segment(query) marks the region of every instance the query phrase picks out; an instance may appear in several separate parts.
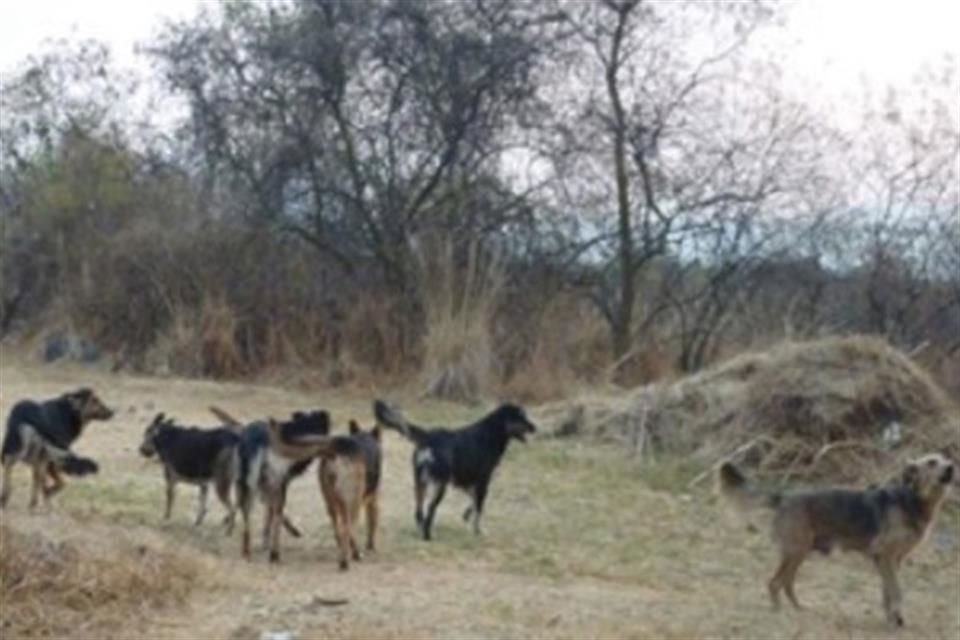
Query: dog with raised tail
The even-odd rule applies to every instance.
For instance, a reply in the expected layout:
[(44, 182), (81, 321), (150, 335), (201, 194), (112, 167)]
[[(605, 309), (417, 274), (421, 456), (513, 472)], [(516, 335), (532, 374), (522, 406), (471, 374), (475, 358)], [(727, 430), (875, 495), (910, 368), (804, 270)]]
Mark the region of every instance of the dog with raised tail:
[[(244, 424), (219, 407), (209, 407), (210, 411), (219, 419), (237, 432), (239, 437), (237, 448), (238, 470), (236, 481), (237, 506), (242, 517), (242, 552), (244, 557), (249, 559), (251, 555), (250, 520), (255, 494), (259, 496), (266, 508), (263, 530), (263, 548), (269, 548), (272, 517), (271, 505), (285, 504), (289, 484), (305, 472), (313, 459), (294, 461), (272, 453), (269, 448), (268, 423), (265, 419)], [(329, 416), (327, 412), (319, 410), (306, 412), (294, 412), (289, 421), (290, 429), (303, 433), (326, 435), (329, 430)], [(285, 513), (281, 513), (281, 524), (293, 537), (300, 538), (302, 534)]]
[[(3, 483), (0, 492), (0, 508), (6, 507), (12, 491), (12, 472), (16, 462), (25, 462), (32, 467), (33, 479), (30, 509), (36, 508), (41, 492), (46, 503), (66, 485), (61, 474), (80, 476), (96, 473), (99, 467), (94, 460), (75, 455), (70, 449), (91, 421), (111, 419), (114, 414), (90, 388), (82, 388), (45, 401), (22, 400), (12, 407), (7, 420), (0, 456)], [(53, 483), (47, 483), (48, 477)]]
[(779, 594), (783, 590), (795, 608), (802, 608), (793, 589), (797, 572), (808, 555), (815, 550), (827, 556), (835, 546), (842, 550), (859, 552), (871, 559), (881, 578), (884, 610), (889, 623), (903, 626), (902, 595), (897, 573), (904, 558), (923, 541), (931, 529), (950, 485), (955, 481), (956, 468), (953, 462), (939, 453), (930, 453), (908, 462), (897, 480), (885, 486), (863, 490), (839, 488), (799, 491), (768, 491), (755, 486), (733, 463), (726, 462), (718, 468), (717, 481), (720, 494), (743, 515), (759, 508), (773, 512), (772, 537), (779, 548), (780, 560), (777, 570), (768, 583), (769, 596), (774, 609), (779, 608)]
[[(526, 442), (527, 436), (536, 432), (536, 428), (521, 407), (507, 403), (501, 405), (473, 424), (458, 428), (424, 428), (411, 423), (400, 412), (378, 399), (373, 405), (374, 415), (380, 424), (400, 433), (414, 444), (412, 459), (415, 491), (415, 520), (424, 540), (430, 540), (436, 511), (450, 483), (468, 493), (472, 499), (471, 504), (463, 513), (463, 521), (468, 522), (472, 519), (474, 534), (481, 534), (480, 521), (492, 476), (506, 451), (511, 439)], [(424, 513), (424, 504), (431, 489), (432, 495)]]

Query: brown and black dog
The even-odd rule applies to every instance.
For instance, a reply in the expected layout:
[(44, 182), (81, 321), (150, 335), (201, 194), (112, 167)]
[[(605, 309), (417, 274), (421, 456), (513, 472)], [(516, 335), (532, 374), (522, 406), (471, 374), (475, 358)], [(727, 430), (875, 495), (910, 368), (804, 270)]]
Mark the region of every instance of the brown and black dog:
[[(0, 457), (0, 464), (3, 468), (3, 485), (0, 491), (0, 509), (6, 505), (12, 491), (12, 470), (17, 461), (24, 461), (33, 468), (33, 482), (30, 508), (36, 507), (41, 492), (46, 502), (66, 485), (60, 472), (70, 475), (84, 475), (98, 472), (96, 461), (74, 455), (69, 448), (79, 437), (88, 423), (94, 420), (109, 420), (114, 414), (90, 388), (82, 388), (45, 401), (22, 400), (13, 406), (8, 417)], [(52, 484), (47, 484), (48, 477), (52, 480)]]
[[(305, 434), (292, 438), (284, 435), (281, 423), (271, 420), (269, 426), (270, 449), (276, 454), (294, 461), (308, 460), (317, 457), (321, 459), (318, 475), (321, 490), (334, 531), (339, 551), (339, 568), (348, 570), (350, 558), (358, 561), (361, 557), (353, 533), (353, 524), (357, 520), (361, 507), (366, 507), (367, 529), (367, 550), (375, 550), (379, 507), (378, 498), (382, 463), (380, 427), (365, 432), (354, 422), (350, 422), (350, 434), (336, 436)], [(271, 560), (277, 560), (279, 526), (273, 524), (271, 534)], [(274, 513), (273, 522), (279, 522), (282, 517), (282, 505), (278, 505), (280, 510)]]
[(889, 622), (898, 626), (904, 625), (901, 609), (902, 595), (896, 574), (904, 558), (923, 541), (931, 529), (946, 493), (956, 474), (955, 464), (939, 453), (930, 453), (908, 463), (899, 479), (888, 486), (863, 490), (833, 488), (817, 490), (790, 492), (766, 491), (755, 488), (732, 463), (724, 463), (718, 469), (718, 484), (721, 495), (740, 511), (762, 508), (773, 510), (772, 534), (780, 552), (780, 561), (777, 571), (767, 585), (773, 608), (779, 608), (779, 594), (782, 589), (798, 610), (800, 605), (794, 592), (794, 584), (798, 569), (811, 552), (818, 551), (826, 555), (836, 546), (843, 550), (863, 553), (871, 559), (881, 577), (884, 609)]
[(367, 533), (366, 549), (374, 552), (376, 547), (376, 532), (379, 516), (379, 489), (382, 464), (382, 442), (380, 426), (376, 425), (368, 431), (363, 431), (355, 421), (351, 420), (349, 441), (356, 447), (340, 447), (340, 452), (332, 457), (324, 457), (318, 471), (318, 477), (330, 520), (335, 533), (340, 551), (340, 568), (348, 569), (347, 545), (354, 560), (361, 559), (352, 531), (352, 525), (357, 519), (361, 505), (365, 510)]

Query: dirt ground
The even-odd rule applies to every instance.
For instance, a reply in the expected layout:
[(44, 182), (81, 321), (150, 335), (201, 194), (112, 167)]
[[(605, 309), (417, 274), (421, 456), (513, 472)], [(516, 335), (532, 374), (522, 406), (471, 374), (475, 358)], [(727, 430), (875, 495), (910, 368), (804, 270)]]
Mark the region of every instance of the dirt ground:
[[(960, 637), (960, 521), (954, 513), (942, 518), (930, 540), (903, 567), (906, 630), (888, 630), (881, 611), (879, 581), (863, 558), (840, 555), (812, 560), (801, 570), (797, 591), (807, 610), (771, 612), (764, 585), (776, 562), (765, 534), (748, 534), (720, 510), (708, 488), (687, 494), (686, 481), (697, 471), (674, 459), (642, 465), (617, 449), (542, 438), (511, 446), (492, 485), (482, 537), (477, 538), (458, 518), (468, 500), (460, 493), (449, 494), (439, 513), (434, 542), (419, 541), (414, 528), (408, 444), (395, 434), (387, 433), (379, 551), (343, 574), (336, 569), (334, 543), (312, 471), (293, 484), (287, 512), (306, 534), (301, 540), (283, 537), (281, 565), (269, 566), (262, 551), (249, 563), (240, 558), (239, 532), (225, 538), (219, 524), (223, 511), (212, 496), (206, 523), (198, 529), (191, 526), (197, 490), (181, 485), (172, 521), (163, 521), (163, 484), (160, 466), (136, 453), (145, 424), (160, 410), (188, 423), (214, 424), (206, 408), (214, 403), (242, 418), (289, 414), (293, 409), (328, 408), (340, 430), (352, 416), (369, 425), (371, 393), (304, 392), (260, 386), (124, 376), (73, 366), (40, 366), (6, 354), (0, 364), (0, 411), (5, 415), (16, 399), (48, 397), (80, 385), (93, 386), (118, 413), (111, 423), (94, 423), (74, 448), (97, 459), (102, 469), (96, 477), (72, 480), (49, 511), (28, 513), (29, 479), (25, 468), (18, 469), (12, 504), (1, 516), (10, 528), (94, 545), (133, 540), (153, 549), (173, 550), (196, 560), (203, 573), (186, 606), (167, 610), (141, 610), (131, 617), (129, 628), (91, 630), (90, 637), (257, 640), (266, 632), (291, 631), (294, 638), (809, 638), (904, 638), (953, 640)], [(481, 410), (393, 397), (411, 417), (428, 424), (457, 424), (477, 415)], [(324, 606), (324, 598), (347, 598), (345, 606)], [(259, 508), (255, 517), (257, 537), (263, 512)]]

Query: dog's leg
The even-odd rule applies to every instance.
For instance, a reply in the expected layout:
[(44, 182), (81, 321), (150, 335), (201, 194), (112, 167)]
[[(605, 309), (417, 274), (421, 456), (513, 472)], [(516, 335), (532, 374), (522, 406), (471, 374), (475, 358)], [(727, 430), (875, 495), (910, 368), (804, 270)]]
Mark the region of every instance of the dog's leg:
[(424, 520), (423, 505), (426, 497), (427, 481), (425, 476), (426, 470), (420, 471), (415, 468), (414, 471), (415, 508), (415, 521), (418, 528), (422, 532), (424, 524)]
[(444, 497), (446, 489), (446, 483), (432, 483), (434, 488), (434, 494), (428, 507), (427, 513), (424, 519), (422, 531), (424, 540), (431, 540), (431, 530), (438, 506)]
[(165, 469), (166, 489), (166, 505), (164, 519), (167, 520), (171, 519), (172, 510), (175, 498), (175, 491), (176, 481), (171, 472), (167, 469)]
[(249, 559), (251, 554), (250, 545), (250, 514), (252, 503), (250, 492), (246, 489), (238, 488), (238, 508), (241, 514), (243, 527), (242, 532), (242, 554), (244, 558)]
[(345, 526), (348, 508), (338, 491), (336, 471), (329, 461), (324, 461), (318, 468), (318, 480), (321, 492), (337, 545), (339, 559), (338, 564), (340, 570), (345, 571), (349, 568), (349, 532)]
[(230, 478), (222, 475), (216, 479), (215, 488), (218, 499), (227, 511), (227, 514), (224, 519), (225, 531), (225, 535), (231, 535), (234, 527), (236, 511), (230, 497), (230, 487), (231, 483)]
[(41, 491), (42, 492), (44, 483), (46, 478), (46, 461), (33, 462), (32, 469), (32, 478), (31, 497), (29, 505), (31, 512), (37, 507)]
[(768, 583), (768, 590), (772, 606), (774, 610), (780, 610), (780, 602), (779, 593), (781, 588), (781, 584), (782, 577), (788, 565), (788, 560), (787, 556), (783, 555), (777, 570)]
[(904, 625), (904, 620), (901, 613), (902, 594), (897, 580), (895, 562), (891, 557), (874, 557), (875, 565), (881, 577), (884, 607), (887, 619), (892, 624), (899, 627)]
[(204, 519), (207, 509), (208, 485), (205, 483), (200, 485), (199, 489), (198, 504), (198, 510), (194, 526), (199, 527)]
[(273, 514), (273, 510), (272, 505), (275, 498), (274, 495), (274, 491), (269, 491), (263, 496), (265, 509), (264, 520), (262, 531), (262, 546), (264, 550), (268, 550), (269, 548), (270, 533)]
[(350, 545), (349, 534), (349, 530), (346, 523), (348, 507), (337, 497), (333, 497), (334, 504), (332, 508), (333, 514), (333, 525), (338, 547), (339, 555), (339, 567), (341, 571), (345, 571), (349, 569)]
[(351, 469), (352, 481), (347, 489), (349, 493), (346, 501), (346, 516), (345, 523), (353, 560), (358, 561), (362, 559), (354, 534), (354, 528), (359, 518), (360, 509), (363, 503), (363, 495), (365, 483), (365, 467), (362, 465), (354, 464)]
[(12, 490), (12, 473), (15, 462), (12, 458), (10, 459), (4, 459), (2, 462), (3, 471), (2, 472), (2, 489), (0, 489), (0, 509), (5, 508), (9, 500)]
[(784, 574), (782, 583), (787, 596), (795, 608), (800, 611), (803, 608), (796, 597), (794, 590), (794, 586), (795, 580), (798, 570), (804, 559), (803, 554), (792, 558), (785, 574)]
[(285, 513), (282, 518), (282, 525), (292, 537), (297, 538), (302, 538), (302, 533), (291, 521)]
[(353, 528), (355, 523), (355, 519), (349, 506), (345, 509), (346, 513), (346, 517), (344, 519), (344, 528), (347, 540), (348, 539), (351, 556), (354, 561), (360, 561), (362, 557), (353, 534)]
[(379, 509), (377, 496), (375, 493), (368, 498), (365, 508), (366, 508), (366, 513), (367, 539), (366, 549), (371, 552), (375, 551), (375, 543), (377, 524), (378, 526)]
[(47, 465), (47, 472), (49, 476), (53, 481), (52, 485), (44, 487), (44, 497), (48, 500), (62, 490), (65, 485), (63, 478), (56, 466), (51, 463)]
[(473, 515), (473, 527), (475, 535), (481, 535), (480, 521), (483, 511), (484, 502), (486, 497), (488, 487), (487, 483), (480, 483), (474, 489), (473, 496), (474, 500)]
[(281, 525), (285, 503), (286, 495), (285, 486), (275, 492), (271, 501), (271, 510), (269, 522), (270, 536), (270, 552), (269, 556), (270, 562), (274, 563), (279, 562), (279, 541)]

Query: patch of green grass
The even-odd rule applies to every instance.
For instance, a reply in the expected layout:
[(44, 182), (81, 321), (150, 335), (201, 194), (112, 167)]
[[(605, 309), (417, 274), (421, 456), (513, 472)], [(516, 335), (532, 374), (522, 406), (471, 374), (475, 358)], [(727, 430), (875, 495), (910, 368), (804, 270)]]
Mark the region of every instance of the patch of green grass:
[(98, 478), (91, 480), (81, 480), (70, 483), (64, 493), (65, 499), (70, 506), (85, 509), (92, 509), (105, 514), (130, 513), (146, 514), (156, 502), (156, 489), (131, 479), (121, 480), (106, 480)]

